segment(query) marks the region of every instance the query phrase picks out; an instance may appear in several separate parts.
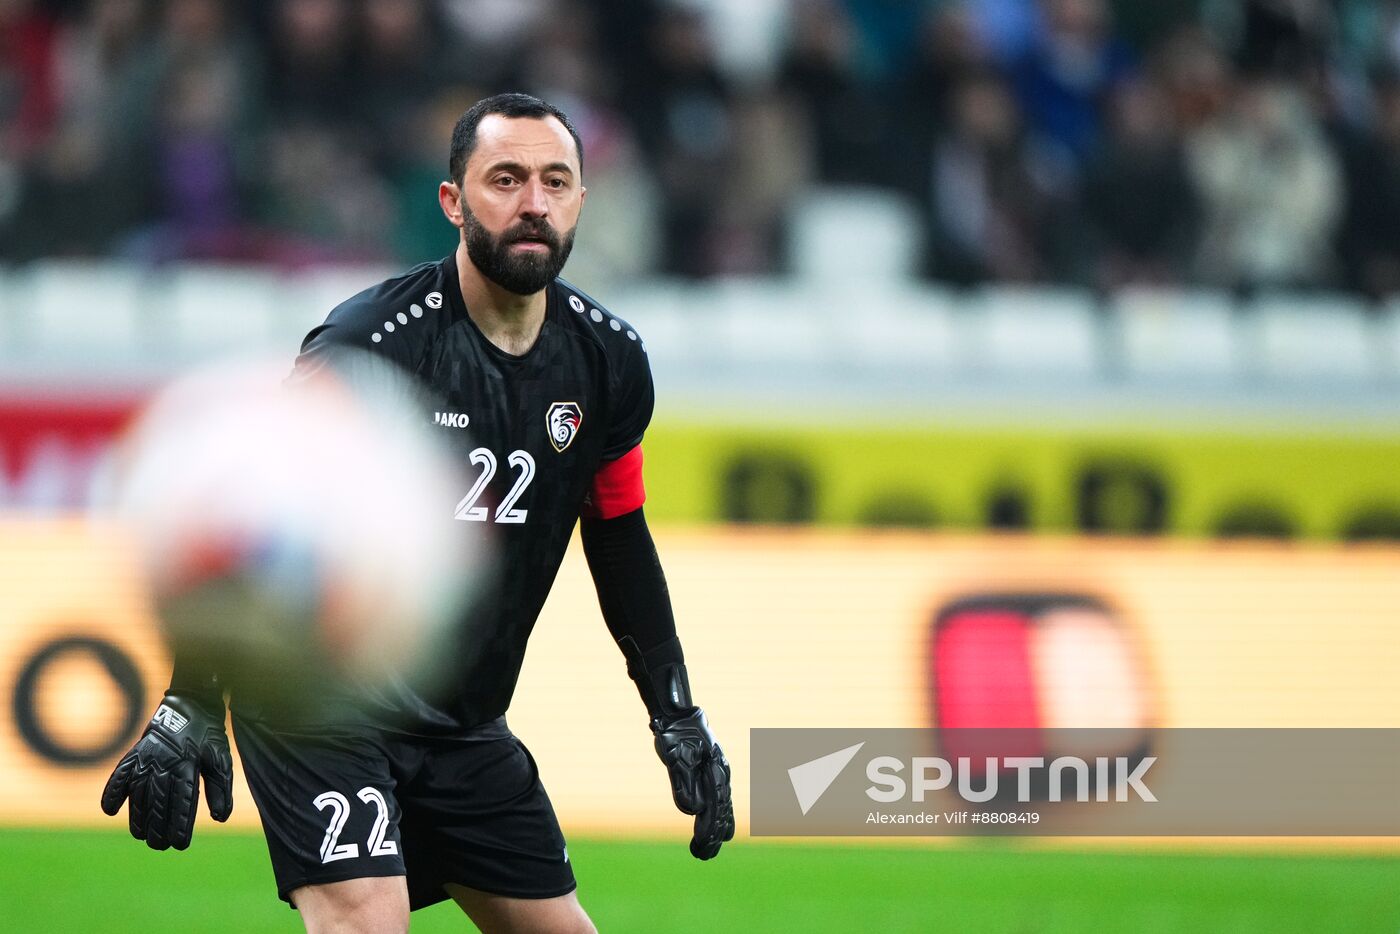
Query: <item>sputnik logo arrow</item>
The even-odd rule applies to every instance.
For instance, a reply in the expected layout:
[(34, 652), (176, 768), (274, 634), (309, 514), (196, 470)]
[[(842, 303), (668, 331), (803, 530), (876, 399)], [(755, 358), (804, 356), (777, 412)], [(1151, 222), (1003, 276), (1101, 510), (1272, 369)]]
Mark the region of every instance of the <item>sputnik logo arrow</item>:
[(806, 815), (866, 743), (862, 742), (788, 769), (788, 774), (802, 814)]

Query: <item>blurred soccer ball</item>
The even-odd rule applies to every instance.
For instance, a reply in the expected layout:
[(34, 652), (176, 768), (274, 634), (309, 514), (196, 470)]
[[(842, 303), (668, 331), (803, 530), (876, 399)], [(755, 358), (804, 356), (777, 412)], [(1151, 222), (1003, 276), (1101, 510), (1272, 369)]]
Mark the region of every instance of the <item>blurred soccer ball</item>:
[(257, 705), (299, 712), (322, 700), (341, 704), (349, 697), (370, 697), (402, 680), (421, 690), (442, 673), (442, 641), (478, 582), (481, 562), (450, 518), (461, 488), (446, 453), (429, 437), (405, 376), (365, 355), (288, 383), (286, 361), (226, 363), (191, 374), (164, 389), (134, 426), (119, 453), (115, 489), (117, 513), (133, 532), (160, 622), (173, 651), (214, 668), (234, 694)]

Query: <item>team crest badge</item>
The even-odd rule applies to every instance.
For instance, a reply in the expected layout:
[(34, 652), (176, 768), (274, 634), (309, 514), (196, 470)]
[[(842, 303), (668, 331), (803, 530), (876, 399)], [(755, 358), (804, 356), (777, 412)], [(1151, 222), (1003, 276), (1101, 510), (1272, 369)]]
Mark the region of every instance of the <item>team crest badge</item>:
[(557, 452), (562, 452), (570, 445), (581, 425), (582, 415), (580, 406), (574, 402), (556, 402), (551, 405), (547, 414), (547, 429), (551, 443)]

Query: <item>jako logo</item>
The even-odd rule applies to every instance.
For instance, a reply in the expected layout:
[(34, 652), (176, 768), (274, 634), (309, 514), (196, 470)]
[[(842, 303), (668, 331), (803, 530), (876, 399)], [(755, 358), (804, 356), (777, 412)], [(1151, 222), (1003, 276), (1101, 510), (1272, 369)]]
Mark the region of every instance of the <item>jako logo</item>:
[(469, 416), (461, 413), (454, 413), (434, 412), (434, 423), (445, 427), (466, 428), (469, 422)]

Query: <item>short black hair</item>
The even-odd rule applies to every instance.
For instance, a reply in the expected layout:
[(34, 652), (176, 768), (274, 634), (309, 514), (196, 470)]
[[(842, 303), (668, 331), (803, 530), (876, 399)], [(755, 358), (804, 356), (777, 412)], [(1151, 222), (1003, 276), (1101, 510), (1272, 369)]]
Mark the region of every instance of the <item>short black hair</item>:
[(489, 115), (500, 115), (510, 118), (541, 118), (554, 117), (565, 127), (574, 141), (581, 169), (583, 158), (583, 147), (578, 133), (565, 114), (556, 107), (536, 97), (524, 93), (508, 92), (494, 95), (477, 102), (461, 116), (454, 127), (449, 158), (450, 179), (457, 184), (462, 183), (466, 165), (476, 146), (478, 126), (483, 118)]

